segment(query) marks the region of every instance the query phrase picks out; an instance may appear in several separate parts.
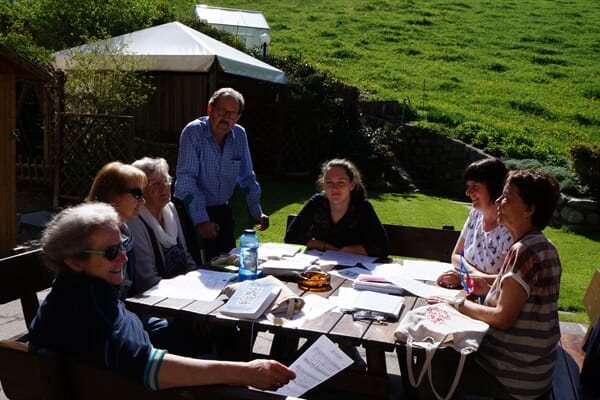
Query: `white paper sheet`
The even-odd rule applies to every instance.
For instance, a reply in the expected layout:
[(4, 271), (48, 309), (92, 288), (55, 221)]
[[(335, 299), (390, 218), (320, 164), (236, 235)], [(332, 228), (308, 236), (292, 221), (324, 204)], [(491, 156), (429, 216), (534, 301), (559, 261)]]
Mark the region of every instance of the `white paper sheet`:
[[(258, 256), (260, 260), (274, 259), (278, 259), (284, 257), (292, 257), (300, 252), (302, 246), (283, 243), (279, 243), (267, 242), (259, 245), (258, 252)], [(229, 254), (234, 255), (232, 254), (240, 255), (240, 249), (241, 248), (237, 247), (230, 250)]]
[(413, 294), (420, 297), (426, 298), (434, 296), (449, 297), (454, 297), (459, 294), (461, 290), (446, 289), (444, 288), (424, 283), (413, 279), (400, 277), (390, 277), (389, 281), (396, 285)]
[(378, 257), (372, 257), (364, 256), (346, 252), (334, 251), (328, 250), (320, 255), (318, 263), (322, 265), (330, 264), (346, 266), (354, 266), (357, 264), (373, 263)]
[(299, 327), (308, 320), (316, 318), (337, 306), (326, 298), (315, 294), (309, 294), (304, 296), (303, 297), (305, 303), (301, 311), (294, 313), (292, 318), (283, 322), (284, 327), (295, 328)]
[(352, 359), (345, 354), (339, 347), (324, 335), (321, 335), (289, 368), (296, 373), (296, 378), (273, 393), (287, 396), (298, 397), (310, 390), (352, 364)]
[(231, 281), (237, 277), (237, 274), (217, 271), (198, 269), (170, 279), (162, 279), (158, 284), (144, 292), (143, 295), (195, 300), (210, 301), (215, 300), (225, 286)]
[(292, 257), (300, 251), (302, 247), (298, 245), (292, 245), (284, 243), (277, 243), (268, 242), (259, 245), (258, 254), (260, 259), (265, 259), (287, 257)]
[(452, 264), (448, 263), (432, 261), (410, 260), (402, 260), (402, 264), (398, 263), (385, 263), (381, 264), (377, 263), (372, 263), (364, 264), (365, 268), (369, 269), (374, 276), (381, 276), (386, 278), (389, 276), (395, 276), (399, 277), (425, 281), (436, 281), (441, 274), (453, 268)]
[(353, 281), (357, 281), (359, 274), (371, 273), (367, 269), (360, 267), (349, 267), (351, 268), (339, 269), (341, 270), (334, 269), (328, 272), (332, 275), (336, 275), (342, 278)]

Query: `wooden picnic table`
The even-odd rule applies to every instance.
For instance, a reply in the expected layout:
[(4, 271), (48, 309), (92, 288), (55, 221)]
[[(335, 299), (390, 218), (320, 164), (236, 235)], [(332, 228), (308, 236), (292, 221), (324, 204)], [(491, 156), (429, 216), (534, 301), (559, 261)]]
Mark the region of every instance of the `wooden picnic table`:
[[(390, 399), (390, 378), (386, 365), (386, 353), (395, 353), (400, 344), (395, 341), (394, 331), (405, 313), (416, 306), (424, 304), (424, 300), (410, 295), (405, 295), (405, 301), (399, 320), (380, 323), (368, 320), (354, 321), (351, 314), (334, 311), (327, 312), (316, 318), (305, 321), (300, 327), (277, 326), (265, 319), (257, 321), (244, 320), (223, 316), (218, 311), (227, 299), (224, 295), (213, 301), (203, 301), (139, 295), (126, 300), (127, 307), (133, 311), (159, 316), (183, 318), (205, 323), (209, 326), (235, 326), (254, 335), (259, 332), (268, 332), (274, 336), (267, 356), (288, 365), (298, 357), (298, 350), (302, 340), (313, 341), (324, 334), (335, 343), (347, 346), (360, 346), (365, 349), (367, 367), (365, 371), (360, 371), (349, 368), (341, 372), (323, 384), (328, 388), (347, 391), (355, 394), (384, 399)], [(310, 292), (299, 289), (295, 282), (285, 282), (293, 292), (302, 296), (313, 293), (326, 298), (338, 294), (340, 287), (351, 287), (352, 282), (332, 274), (331, 279), (331, 290), (320, 292)], [(401, 362), (399, 368), (404, 369)]]

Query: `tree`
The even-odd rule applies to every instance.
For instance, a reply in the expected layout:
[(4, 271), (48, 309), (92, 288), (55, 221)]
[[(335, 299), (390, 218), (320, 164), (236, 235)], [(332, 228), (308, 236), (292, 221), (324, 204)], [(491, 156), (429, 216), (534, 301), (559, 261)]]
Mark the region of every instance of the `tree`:
[(118, 115), (132, 113), (149, 99), (155, 89), (152, 85), (151, 76), (143, 72), (147, 62), (144, 58), (122, 55), (127, 53), (126, 45), (116, 45), (109, 40), (88, 44), (84, 50), (72, 51), (65, 89), (65, 106), (67, 111), (79, 113), (113, 115)]
[(167, 0), (107, 0), (103, 1), (91, 0), (66, 1), (58, 0), (16, 0), (14, 6), (20, 8), (20, 19), (27, 22), (23, 27), (34, 37), (37, 44), (49, 49), (58, 50), (75, 46), (85, 42), (87, 38), (96, 37), (115, 36), (170, 21), (174, 19)]

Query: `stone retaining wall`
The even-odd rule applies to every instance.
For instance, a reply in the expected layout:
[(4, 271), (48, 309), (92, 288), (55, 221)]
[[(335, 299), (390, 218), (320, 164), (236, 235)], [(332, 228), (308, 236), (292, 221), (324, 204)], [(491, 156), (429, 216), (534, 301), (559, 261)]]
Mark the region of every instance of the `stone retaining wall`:
[(600, 232), (600, 206), (599, 202), (592, 199), (584, 199), (571, 197), (562, 194), (553, 221), (553, 226), (559, 226), (564, 225), (569, 229), (575, 232), (582, 233)]
[(472, 162), (490, 156), (481, 150), (449, 137), (415, 128), (409, 125), (404, 125), (403, 129), (398, 129), (402, 142), (397, 157), (401, 165), (410, 175), (417, 186), (425, 192), (438, 195), (448, 196), (461, 201), (466, 201), (463, 173), (466, 167)]

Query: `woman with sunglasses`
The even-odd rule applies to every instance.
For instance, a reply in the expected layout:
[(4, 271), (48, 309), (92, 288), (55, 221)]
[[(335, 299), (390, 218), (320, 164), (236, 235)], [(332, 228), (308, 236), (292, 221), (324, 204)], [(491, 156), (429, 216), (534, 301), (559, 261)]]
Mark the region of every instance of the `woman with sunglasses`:
[(124, 298), (134, 294), (135, 264), (135, 259), (133, 251), (133, 243), (127, 222), (138, 218), (140, 206), (144, 204), (144, 189), (149, 181), (146, 175), (141, 169), (117, 161), (106, 163), (98, 172), (92, 184), (90, 191), (84, 201), (88, 202), (97, 201), (111, 204), (119, 214), (121, 235), (125, 239), (125, 243), (128, 259), (126, 267), (123, 271), (124, 277), (120, 292), (120, 298)]
[(294, 373), (282, 364), (272, 360), (255, 360), (248, 362), (229, 362), (193, 359), (172, 354), (153, 346), (139, 319), (125, 308), (124, 303), (118, 299), (118, 288), (122, 281), (122, 269), (127, 259), (120, 232), (121, 217), (110, 204), (91, 202), (66, 209), (55, 216), (48, 225), (41, 239), (44, 261), (57, 274), (51, 290), (41, 306), (29, 329), (30, 348), (34, 351), (44, 351), (48, 349), (70, 356), (98, 363), (122, 375), (140, 382), (149, 390), (159, 390), (173, 387), (218, 384), (247, 385), (262, 389), (275, 390), (295, 377)]

